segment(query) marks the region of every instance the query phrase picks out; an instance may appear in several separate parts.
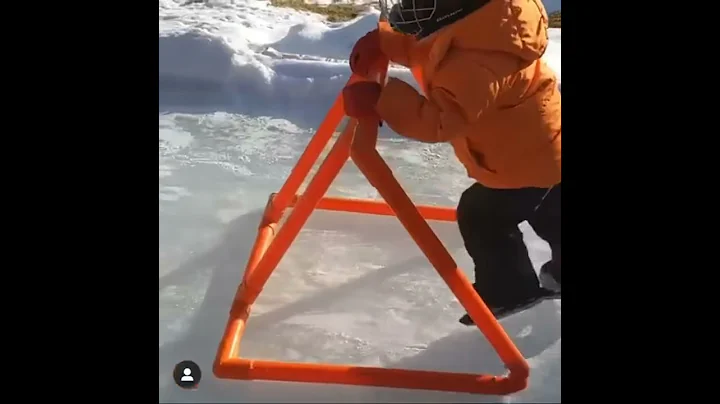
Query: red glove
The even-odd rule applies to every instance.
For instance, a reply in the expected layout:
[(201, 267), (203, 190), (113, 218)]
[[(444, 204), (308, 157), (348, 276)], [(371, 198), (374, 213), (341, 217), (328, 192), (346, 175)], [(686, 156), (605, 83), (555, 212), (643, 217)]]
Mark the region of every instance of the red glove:
[(348, 86), (343, 89), (343, 98), (346, 115), (358, 119), (370, 119), (381, 120), (375, 108), (380, 96), (382, 88), (379, 83), (368, 81), (357, 82)]
[(358, 40), (354, 46), (350, 56), (350, 67), (353, 73), (361, 76), (367, 78), (374, 68), (387, 59), (380, 47), (380, 37), (378, 29), (374, 29)]

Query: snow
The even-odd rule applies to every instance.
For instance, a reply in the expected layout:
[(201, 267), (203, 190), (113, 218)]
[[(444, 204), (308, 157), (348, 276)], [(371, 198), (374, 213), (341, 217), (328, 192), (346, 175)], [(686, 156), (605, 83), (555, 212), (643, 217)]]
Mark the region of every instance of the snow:
[[(186, 4), (186, 0), (159, 0), (159, 380), (160, 402), (397, 402), (560, 401), (560, 302), (547, 302), (502, 322), (532, 366), (529, 389), (505, 398), (450, 393), (358, 387), (218, 380), (210, 369), (268, 194), (278, 190), (349, 75), (347, 57), (354, 42), (377, 23), (376, 10), (347, 23), (327, 23), (322, 16), (269, 6), (266, 0), (211, 0), (204, 4)], [(241, 349), (242, 356), (295, 361), (343, 363), (436, 370), (503, 373), (502, 364), (480, 333), (456, 323), (464, 311), (395, 219), (339, 213), (316, 212), (280, 264), (255, 305)], [(407, 141), (384, 129), (378, 148), (415, 202), (453, 206), (470, 181), (447, 145), (428, 145)], [(350, 163), (330, 189), (330, 194), (376, 198), (376, 192)], [(199, 389), (187, 392), (174, 385), (171, 374), (175, 363), (193, 359), (204, 370)], [(431, 224), (458, 263), (470, 274), (471, 265), (454, 223)], [(548, 245), (524, 227), (533, 262), (538, 266), (549, 258)], [(551, 30), (551, 45), (544, 59), (560, 75), (561, 30)], [(408, 71), (396, 68), (389, 74), (415, 83)]]

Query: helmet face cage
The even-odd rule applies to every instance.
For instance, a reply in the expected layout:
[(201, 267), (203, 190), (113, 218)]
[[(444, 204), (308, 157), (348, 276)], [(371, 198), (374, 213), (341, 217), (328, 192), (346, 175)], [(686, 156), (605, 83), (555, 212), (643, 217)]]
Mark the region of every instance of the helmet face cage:
[(423, 36), (423, 30), (433, 17), (436, 11), (436, 4), (437, 0), (379, 0), (382, 15), (386, 18), (388, 22), (394, 30), (410, 35)]

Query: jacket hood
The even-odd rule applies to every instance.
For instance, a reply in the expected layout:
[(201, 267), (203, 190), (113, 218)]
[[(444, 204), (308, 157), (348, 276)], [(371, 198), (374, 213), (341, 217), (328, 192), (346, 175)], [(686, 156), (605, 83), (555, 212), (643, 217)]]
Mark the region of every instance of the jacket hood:
[(454, 48), (483, 51), (510, 53), (529, 62), (539, 59), (544, 53), (548, 44), (548, 16), (541, 0), (493, 0), (462, 19), (438, 32), (441, 36), (448, 37)]

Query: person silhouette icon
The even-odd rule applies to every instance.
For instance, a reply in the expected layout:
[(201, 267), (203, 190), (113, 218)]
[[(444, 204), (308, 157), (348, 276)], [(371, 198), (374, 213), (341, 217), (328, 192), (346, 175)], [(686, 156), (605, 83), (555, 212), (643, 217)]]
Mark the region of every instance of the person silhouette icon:
[(195, 389), (201, 381), (202, 374), (200, 367), (194, 362), (187, 360), (181, 362), (176, 365), (173, 371), (173, 379), (179, 388), (188, 389)]
[(194, 382), (194, 379), (191, 375), (192, 371), (190, 368), (185, 368), (183, 371), (184, 375), (181, 379), (182, 382)]

